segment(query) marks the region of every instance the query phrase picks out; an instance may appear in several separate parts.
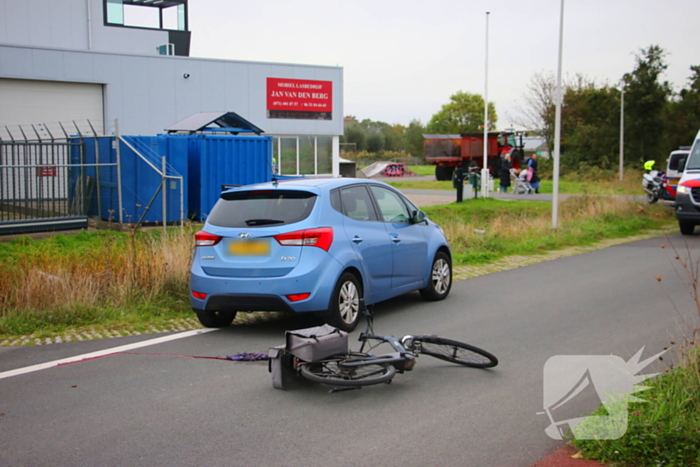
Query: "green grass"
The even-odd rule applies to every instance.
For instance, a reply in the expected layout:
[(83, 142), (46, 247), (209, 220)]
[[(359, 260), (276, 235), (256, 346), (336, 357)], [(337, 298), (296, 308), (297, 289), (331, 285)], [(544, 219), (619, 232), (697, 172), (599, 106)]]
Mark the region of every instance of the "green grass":
[(399, 181), (389, 181), (388, 184), (398, 189), (415, 189), (436, 190), (455, 191), (451, 181), (423, 180), (413, 180), (409, 177), (406, 177)]
[[(617, 194), (640, 195), (642, 194), (641, 184), (639, 190), (635, 190), (631, 192), (622, 188), (611, 191), (606, 185), (605, 187), (600, 184), (592, 183), (583, 184), (579, 182), (560, 180), (559, 187), (559, 193), (564, 194)], [(405, 177), (400, 180), (394, 181), (390, 181), (387, 183), (398, 189), (417, 189), (436, 190), (455, 191), (451, 181), (423, 180), (413, 180), (409, 177)], [(553, 193), (553, 182), (550, 180), (542, 180), (540, 187), (540, 193)], [(498, 180), (494, 184), (497, 189)]]
[[(576, 174), (561, 176), (559, 182), (559, 194), (606, 194), (629, 195), (644, 195), (641, 185), (641, 173), (634, 171), (628, 171), (624, 181), (620, 182), (616, 177), (603, 179), (581, 180)], [(423, 180), (411, 180), (410, 176), (388, 183), (398, 189), (421, 189), (454, 191), (451, 181)], [(410, 169), (420, 175), (434, 175), (435, 167), (431, 165), (409, 166)], [(553, 181), (545, 177), (541, 182), (540, 193), (553, 193)]]
[[(172, 229), (165, 238), (160, 229), (131, 233), (104, 231), (83, 232), (76, 235), (59, 235), (39, 241), (24, 237), (0, 244), (0, 338), (38, 332), (49, 333), (80, 326), (107, 325), (111, 327), (145, 325), (173, 318), (192, 317), (188, 294), (188, 271), (193, 249), (192, 234), (196, 226), (184, 230)], [(551, 204), (537, 202), (517, 202), (480, 199), (424, 208), (430, 217), (443, 227), (451, 243), (455, 265), (481, 264), (511, 255), (536, 254), (577, 245), (591, 244), (605, 238), (617, 238), (636, 234), (641, 231), (670, 225), (673, 221), (672, 212), (662, 205), (647, 206), (604, 197), (584, 197), (561, 201), (560, 228), (554, 232), (551, 228)]]
[(27, 236), (13, 238), (8, 242), (0, 242), (0, 266), (8, 267), (19, 262), (36, 262), (51, 256), (59, 256), (72, 259), (83, 258), (90, 258), (104, 253), (106, 245), (112, 243), (119, 248), (126, 248), (128, 238), (126, 234), (105, 230), (93, 232), (82, 231), (74, 235), (67, 235), (59, 234), (48, 238), (37, 240)]
[(73, 235), (58, 235), (40, 240), (22, 237), (0, 244), (0, 339), (32, 333), (45, 333), (54, 334), (68, 328), (96, 325), (118, 328), (123, 326), (146, 325), (173, 318), (192, 317), (188, 296), (187, 271), (192, 249), (192, 228), (183, 230), (173, 229), (165, 239), (160, 229), (128, 234), (109, 231), (83, 232)]
[(539, 254), (578, 245), (589, 245), (604, 239), (627, 237), (646, 230), (668, 228), (674, 224), (673, 211), (662, 205), (647, 206), (621, 199), (592, 196), (579, 196), (560, 202), (559, 227), (555, 230), (551, 228), (552, 206), (548, 203), (525, 201), (517, 202), (478, 198), (448, 205), (423, 208), (431, 219), (443, 227), (451, 243), (455, 265), (479, 264), (496, 260), (507, 256)]
[(130, 329), (145, 330), (152, 325), (159, 325), (166, 321), (193, 317), (192, 309), (184, 297), (162, 296), (155, 299), (147, 299), (140, 303), (136, 300), (127, 308), (113, 308), (107, 305), (99, 305), (88, 308), (84, 307), (73, 307), (69, 313), (56, 313), (51, 310), (31, 310), (6, 316), (0, 318), (0, 340), (13, 340), (20, 336), (34, 334), (38, 338), (47, 338), (59, 336), (70, 330), (100, 326), (111, 330)]
[(415, 173), (420, 176), (433, 175), (435, 175), (435, 166), (431, 165), (411, 165), (407, 167)]
[[(627, 408), (628, 420), (627, 432), (621, 438), (613, 440), (573, 440), (572, 444), (585, 453), (586, 457), (619, 466), (642, 467), (700, 467), (700, 347), (685, 350), (683, 363), (677, 368), (645, 384), (649, 389), (638, 394), (639, 398), (648, 402), (631, 402)], [(602, 407), (592, 415), (606, 415), (606, 409)]]

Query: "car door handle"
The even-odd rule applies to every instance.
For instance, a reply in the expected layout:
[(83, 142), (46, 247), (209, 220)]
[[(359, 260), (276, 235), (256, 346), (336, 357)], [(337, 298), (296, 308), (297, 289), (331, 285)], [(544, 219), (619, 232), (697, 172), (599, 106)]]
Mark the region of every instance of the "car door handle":
[(395, 243), (400, 243), (401, 241), (401, 240), (398, 235), (399, 234), (390, 234), (392, 238), (392, 242)]
[(361, 237), (355, 236), (352, 241), (354, 243), (358, 244), (362, 242), (364, 240)]

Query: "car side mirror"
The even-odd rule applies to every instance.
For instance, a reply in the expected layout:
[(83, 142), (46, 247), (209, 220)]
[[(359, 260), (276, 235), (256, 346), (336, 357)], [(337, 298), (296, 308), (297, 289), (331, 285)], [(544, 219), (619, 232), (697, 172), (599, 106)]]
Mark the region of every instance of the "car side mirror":
[(425, 221), (426, 219), (426, 213), (420, 210), (415, 210), (417, 211), (413, 211), (412, 219), (412, 223), (415, 224), (421, 223)]

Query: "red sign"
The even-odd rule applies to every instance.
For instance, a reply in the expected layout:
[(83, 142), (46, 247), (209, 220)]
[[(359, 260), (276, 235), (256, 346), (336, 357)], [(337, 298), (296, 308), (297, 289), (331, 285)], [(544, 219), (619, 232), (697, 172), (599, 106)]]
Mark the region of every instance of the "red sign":
[(267, 110), (295, 111), (304, 112), (332, 112), (332, 81), (325, 81), (305, 80), (281, 78), (267, 78)]
[(57, 167), (55, 166), (38, 166), (40, 167), (36, 167), (36, 176), (39, 177), (56, 177), (57, 175)]

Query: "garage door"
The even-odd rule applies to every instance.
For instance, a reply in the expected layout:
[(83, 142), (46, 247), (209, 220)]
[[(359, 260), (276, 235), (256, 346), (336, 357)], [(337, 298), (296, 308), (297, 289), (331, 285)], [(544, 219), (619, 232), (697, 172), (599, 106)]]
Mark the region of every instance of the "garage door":
[(45, 124), (54, 137), (63, 137), (59, 122), (65, 126), (69, 134), (75, 134), (75, 129), (69, 129), (68, 125), (74, 128), (73, 121), (82, 129), (89, 129), (88, 121), (92, 124), (97, 132), (101, 134), (103, 130), (103, 85), (94, 84), (0, 78), (0, 121), (1, 137), (6, 138), (6, 125), (12, 133), (19, 132), (20, 124), (25, 131), (31, 130), (31, 123), (40, 130), (39, 124)]

